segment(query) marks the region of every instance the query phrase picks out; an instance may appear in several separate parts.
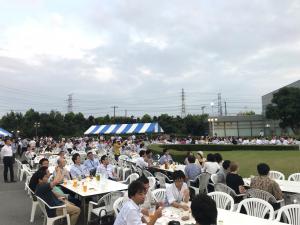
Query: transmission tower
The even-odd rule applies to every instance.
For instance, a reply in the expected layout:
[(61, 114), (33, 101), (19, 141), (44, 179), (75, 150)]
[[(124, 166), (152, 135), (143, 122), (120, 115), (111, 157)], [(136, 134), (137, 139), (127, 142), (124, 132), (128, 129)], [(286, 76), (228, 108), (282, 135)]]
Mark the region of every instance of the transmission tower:
[(221, 93), (218, 93), (218, 115), (221, 116), (223, 115), (222, 108), (222, 102), (221, 97)]
[(69, 94), (68, 96), (67, 103), (68, 103), (67, 107), (68, 111), (67, 109), (68, 113), (73, 112), (73, 94)]
[(114, 114), (113, 112), (113, 117), (115, 120), (116, 112), (116, 108), (118, 108), (118, 106), (114, 106), (110, 107), (113, 108)]
[(185, 102), (185, 95), (184, 90), (182, 87), (181, 100), (181, 104), (182, 102), (181, 107), (181, 116), (182, 118), (186, 117), (186, 113)]

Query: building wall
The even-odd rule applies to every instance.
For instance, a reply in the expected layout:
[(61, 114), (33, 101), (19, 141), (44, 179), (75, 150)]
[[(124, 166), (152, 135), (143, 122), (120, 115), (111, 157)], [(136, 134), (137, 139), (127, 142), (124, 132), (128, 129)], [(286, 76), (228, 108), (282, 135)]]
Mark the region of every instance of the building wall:
[[(274, 91), (262, 96), (262, 113), (264, 116), (266, 112), (266, 108), (269, 103), (270, 105), (273, 97), (273, 94), (278, 92), (280, 90), (278, 89)], [(283, 87), (293, 87), (300, 88), (300, 80), (297, 81)]]
[[(288, 135), (292, 135), (292, 132), (290, 130), (284, 131), (279, 127), (279, 121), (267, 120), (261, 115), (255, 115), (253, 116), (228, 116), (214, 117), (218, 119), (214, 124), (214, 134), (220, 137), (233, 136), (252, 137), (259, 136), (261, 131), (263, 131), (265, 136), (270, 136), (277, 135), (275, 136)], [(209, 122), (209, 134), (212, 135), (213, 133), (212, 126), (212, 122)]]

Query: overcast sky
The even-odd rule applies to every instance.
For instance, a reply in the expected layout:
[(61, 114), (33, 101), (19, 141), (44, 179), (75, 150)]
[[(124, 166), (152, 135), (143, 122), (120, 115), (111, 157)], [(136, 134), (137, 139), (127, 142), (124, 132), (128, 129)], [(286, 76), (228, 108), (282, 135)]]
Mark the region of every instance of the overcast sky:
[(157, 115), (161, 113), (180, 114), (181, 106), (181, 88), (185, 90), (186, 112), (194, 114), (201, 113), (201, 106), (205, 106), (204, 112), (211, 113), (211, 101), (217, 106), (217, 93), (221, 93), (222, 103), (226, 100), (228, 114), (252, 110), (261, 113), (261, 95), (300, 79), (300, 0), (255, 0), (247, 1), (233, 0), (227, 1), (205, 0), (86, 0), (82, 1), (68, 0), (0, 0), (0, 116), (11, 110), (22, 112), (30, 108), (43, 112), (53, 109), (66, 112), (68, 94), (73, 93), (73, 108), (75, 112), (81, 111), (86, 115), (98, 115), (112, 114), (112, 105), (118, 106), (116, 113), (123, 116), (127, 108), (127, 115), (140, 115), (146, 113)]

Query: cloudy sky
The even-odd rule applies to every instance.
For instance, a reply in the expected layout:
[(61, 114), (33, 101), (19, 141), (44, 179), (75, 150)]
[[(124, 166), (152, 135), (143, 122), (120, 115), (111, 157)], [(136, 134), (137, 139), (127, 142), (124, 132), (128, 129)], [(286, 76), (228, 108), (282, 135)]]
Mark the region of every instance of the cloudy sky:
[[(181, 90), (184, 88), (187, 113), (201, 113), (204, 105), (204, 112), (212, 113), (211, 102), (217, 105), (217, 94), (221, 93), (223, 105), (226, 100), (228, 114), (252, 110), (261, 113), (261, 96), (275, 89), (300, 79), (300, 0), (261, 0), (243, 1), (237, 0), (223, 1), (211, 0), (207, 1), (195, 0), (86, 0), (82, 1), (66, 0), (0, 0), (0, 116), (11, 110), (24, 112), (30, 107), (45, 113), (53, 109), (66, 112), (68, 94), (73, 94), (73, 111), (96, 116), (114, 112), (111, 106), (117, 105), (116, 115), (124, 116), (126, 110), (128, 115), (141, 115), (145, 113), (156, 115), (161, 113), (180, 114), (181, 106)], [(218, 110), (214, 107), (214, 113)]]

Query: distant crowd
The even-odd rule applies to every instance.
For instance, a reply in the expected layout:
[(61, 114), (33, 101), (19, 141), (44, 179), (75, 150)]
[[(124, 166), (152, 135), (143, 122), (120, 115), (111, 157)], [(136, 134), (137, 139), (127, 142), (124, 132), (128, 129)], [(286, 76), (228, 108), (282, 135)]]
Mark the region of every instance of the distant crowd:
[(222, 145), (226, 144), (245, 145), (291, 145), (300, 144), (300, 142), (294, 138), (293, 137), (281, 136), (280, 137), (276, 136), (270, 137), (271, 138), (261, 136), (259, 137), (233, 137), (235, 136), (229, 137), (216, 137), (218, 136), (212, 137), (207, 136), (205, 137), (203, 136), (199, 138), (186, 137), (188, 138), (167, 138), (157, 139), (153, 141), (154, 143), (163, 144), (218, 144)]

